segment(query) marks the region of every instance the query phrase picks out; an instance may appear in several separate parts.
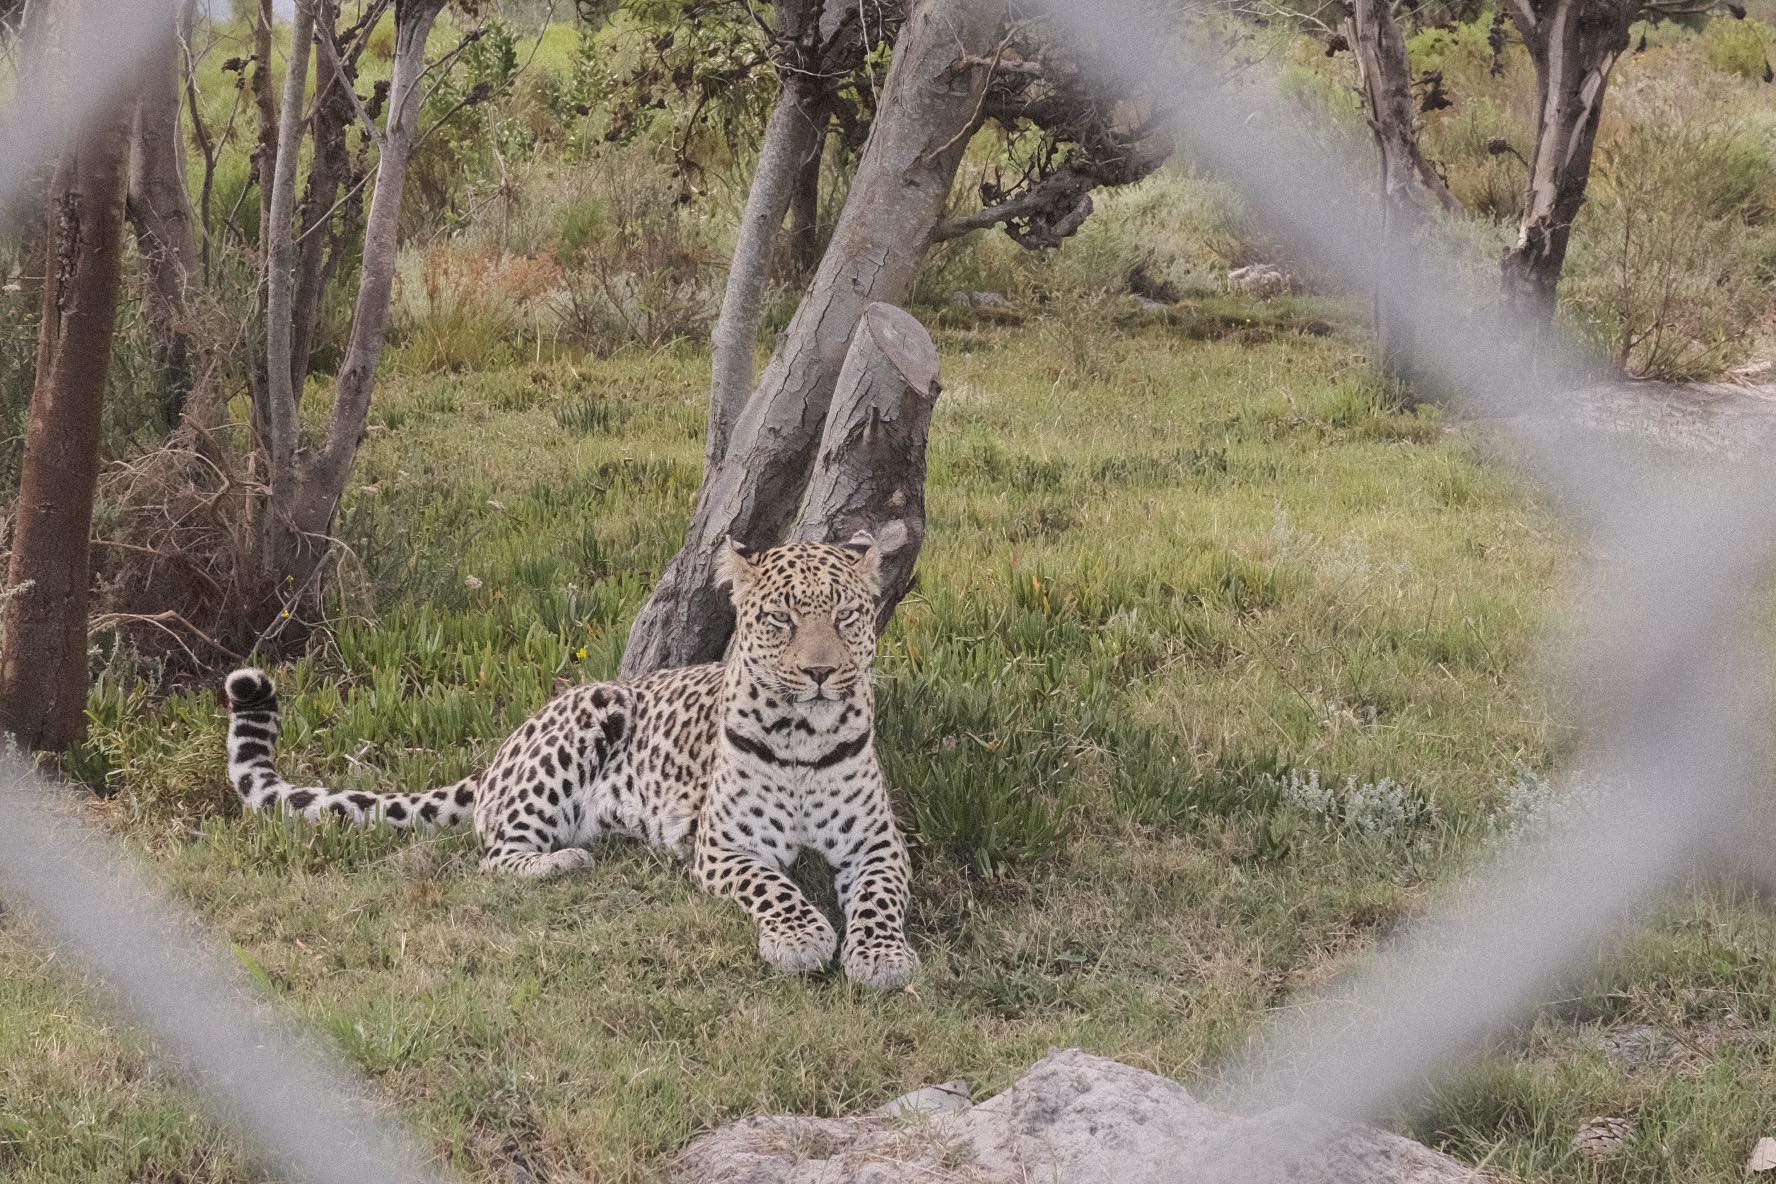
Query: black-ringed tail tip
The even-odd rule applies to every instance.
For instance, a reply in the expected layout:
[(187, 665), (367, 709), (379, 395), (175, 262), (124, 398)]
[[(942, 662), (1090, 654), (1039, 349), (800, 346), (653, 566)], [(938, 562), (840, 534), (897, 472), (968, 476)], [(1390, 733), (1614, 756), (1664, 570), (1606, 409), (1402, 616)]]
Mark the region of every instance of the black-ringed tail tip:
[(247, 667), (230, 673), (223, 684), (230, 711), (228, 735), (228, 776), (247, 810), (284, 810), (312, 820), (335, 818), (351, 823), (385, 822), (396, 827), (465, 825), (471, 819), (474, 800), (473, 778), (421, 792), (372, 792), (294, 785), (280, 774), (275, 763), (275, 748), (281, 732), (281, 713), (275, 683), (263, 670)]
[(274, 710), (277, 702), (275, 682), (263, 671), (256, 668), (243, 668), (235, 671), (226, 678), (224, 688), (230, 709), (235, 711)]

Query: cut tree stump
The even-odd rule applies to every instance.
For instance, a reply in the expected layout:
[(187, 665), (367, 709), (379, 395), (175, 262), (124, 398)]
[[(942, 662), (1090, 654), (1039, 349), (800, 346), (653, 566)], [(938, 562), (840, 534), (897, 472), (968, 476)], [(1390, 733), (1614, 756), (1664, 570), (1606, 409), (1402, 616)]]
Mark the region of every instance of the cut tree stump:
[(621, 670), (623, 678), (722, 658), (733, 629), (733, 607), (718, 581), (718, 559), (728, 536), (752, 547), (768, 547), (787, 537), (806, 492), (838, 378), (862, 314), (871, 302), (903, 300), (920, 272), (982, 109), (994, 50), (1004, 36), (1007, 0), (923, 0), (912, 9), (897, 41), (870, 133), (826, 254), (770, 363), (737, 420), (720, 464), (709, 467), (681, 550), (669, 564), (631, 628)]
[(866, 533), (883, 547), (876, 632), (884, 631), (897, 605), (910, 588), (925, 533), (925, 492), (928, 434), (940, 387), (938, 350), (925, 328), (906, 311), (878, 301), (866, 308), (838, 379), (813, 474), (790, 538), (801, 541), (842, 543)]

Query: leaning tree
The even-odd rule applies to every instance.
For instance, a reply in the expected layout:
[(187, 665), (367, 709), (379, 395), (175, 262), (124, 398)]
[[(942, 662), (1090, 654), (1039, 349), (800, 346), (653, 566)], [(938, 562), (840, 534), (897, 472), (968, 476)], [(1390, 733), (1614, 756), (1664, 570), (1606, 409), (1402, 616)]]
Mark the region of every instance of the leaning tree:
[[(102, 411), (121, 283), (131, 101), (127, 93), (109, 100), (89, 126), (65, 120), (63, 151), (48, 190), (38, 355), (13, 533), (0, 652), (0, 730), (28, 750), (61, 751), (84, 735), (88, 674), (87, 608), (91, 582), (89, 541), (100, 458)], [(102, 27), (103, 0), (74, 0), (66, 27), (75, 33)], [(54, 51), (47, 39), (35, 48), (46, 55)]]
[(1507, 308), (1526, 325), (1545, 327), (1551, 323), (1572, 228), (1585, 198), (1595, 142), (1610, 74), (1629, 44), (1629, 28), (1648, 9), (1644, 0), (1507, 0), (1500, 8), (1516, 26), (1535, 68), (1537, 83), (1537, 131), (1517, 241), (1501, 257), (1502, 292)]
[(1723, 6), (1742, 20), (1745, 8), (1728, 0), (1660, 0), (1504, 0), (1492, 31), (1495, 52), (1506, 44), (1505, 20), (1515, 27), (1534, 66), (1537, 86), (1536, 134), (1517, 240), (1501, 257), (1503, 301), (1521, 324), (1541, 331), (1551, 324), (1573, 226), (1584, 203), (1607, 88), (1613, 69), (1629, 48), (1631, 26), (1638, 20), (1659, 17), (1697, 16)]
[[(1052, 248), (1077, 231), (1092, 211), (1092, 190), (1149, 176), (1170, 153), (1155, 106), (1098, 82), (1111, 75), (1049, 40), (1041, 22), (1024, 18), (1007, 0), (931, 0), (833, 5), (786, 0), (771, 37), (784, 79), (761, 151), (716, 334), (705, 477), (685, 540), (632, 627), (622, 669), (626, 675), (720, 658), (732, 628), (731, 607), (716, 586), (718, 552), (725, 538), (764, 547), (787, 537), (845, 539), (861, 528), (891, 539), (882, 622), (905, 589), (923, 537), (922, 493), (913, 497), (907, 466), (921, 463), (936, 370), (929, 344), (890, 308), (906, 299), (933, 243), (996, 226), (1032, 250)], [(856, 130), (862, 116), (868, 121), (855, 173), (826, 251), (764, 373), (752, 379), (761, 300), (774, 247), (800, 175), (828, 136)], [(981, 210), (951, 217), (951, 192), (970, 142), (989, 120), (1018, 142), (1034, 142), (1011, 178), (1001, 173), (980, 185)], [(851, 23), (899, 18), (890, 69), (865, 111), (855, 81), (868, 47)], [(836, 390), (845, 414), (833, 416)]]

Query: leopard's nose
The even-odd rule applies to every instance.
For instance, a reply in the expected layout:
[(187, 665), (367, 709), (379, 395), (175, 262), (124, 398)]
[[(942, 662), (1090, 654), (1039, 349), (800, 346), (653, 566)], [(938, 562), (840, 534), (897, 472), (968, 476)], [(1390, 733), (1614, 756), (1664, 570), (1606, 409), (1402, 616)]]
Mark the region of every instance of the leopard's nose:
[(819, 666), (804, 666), (802, 670), (817, 686), (824, 685), (825, 681), (837, 670), (836, 666), (826, 665)]

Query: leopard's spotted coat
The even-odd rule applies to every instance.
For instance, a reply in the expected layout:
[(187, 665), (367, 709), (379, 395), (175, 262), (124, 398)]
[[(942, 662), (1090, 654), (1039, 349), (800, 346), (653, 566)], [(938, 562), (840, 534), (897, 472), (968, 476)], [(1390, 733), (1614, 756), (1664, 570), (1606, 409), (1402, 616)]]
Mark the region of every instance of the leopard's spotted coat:
[(226, 682), (231, 711), (229, 777), (248, 807), (403, 826), (450, 826), (472, 821), (484, 845), (483, 867), (541, 878), (572, 871), (592, 860), (586, 846), (605, 835), (626, 835), (689, 854), (699, 884), (744, 906), (758, 923), (760, 955), (783, 971), (810, 971), (830, 963), (838, 944), (833, 926), (785, 873), (800, 850), (813, 849), (831, 863), (847, 929), (843, 966), (850, 978), (879, 989), (900, 988), (918, 973), (919, 960), (904, 938), (909, 882), (906, 854), (874, 750), (872, 664), (878, 550), (792, 543), (754, 556), (734, 546), (723, 556), (738, 615), (734, 642), (726, 662), (665, 671), (635, 681), (581, 686), (560, 694), (508, 739), (485, 770), (454, 785), (419, 793), (372, 793), (296, 787), (278, 774), (272, 758), (281, 718), (274, 685), (260, 670), (236, 670)]

